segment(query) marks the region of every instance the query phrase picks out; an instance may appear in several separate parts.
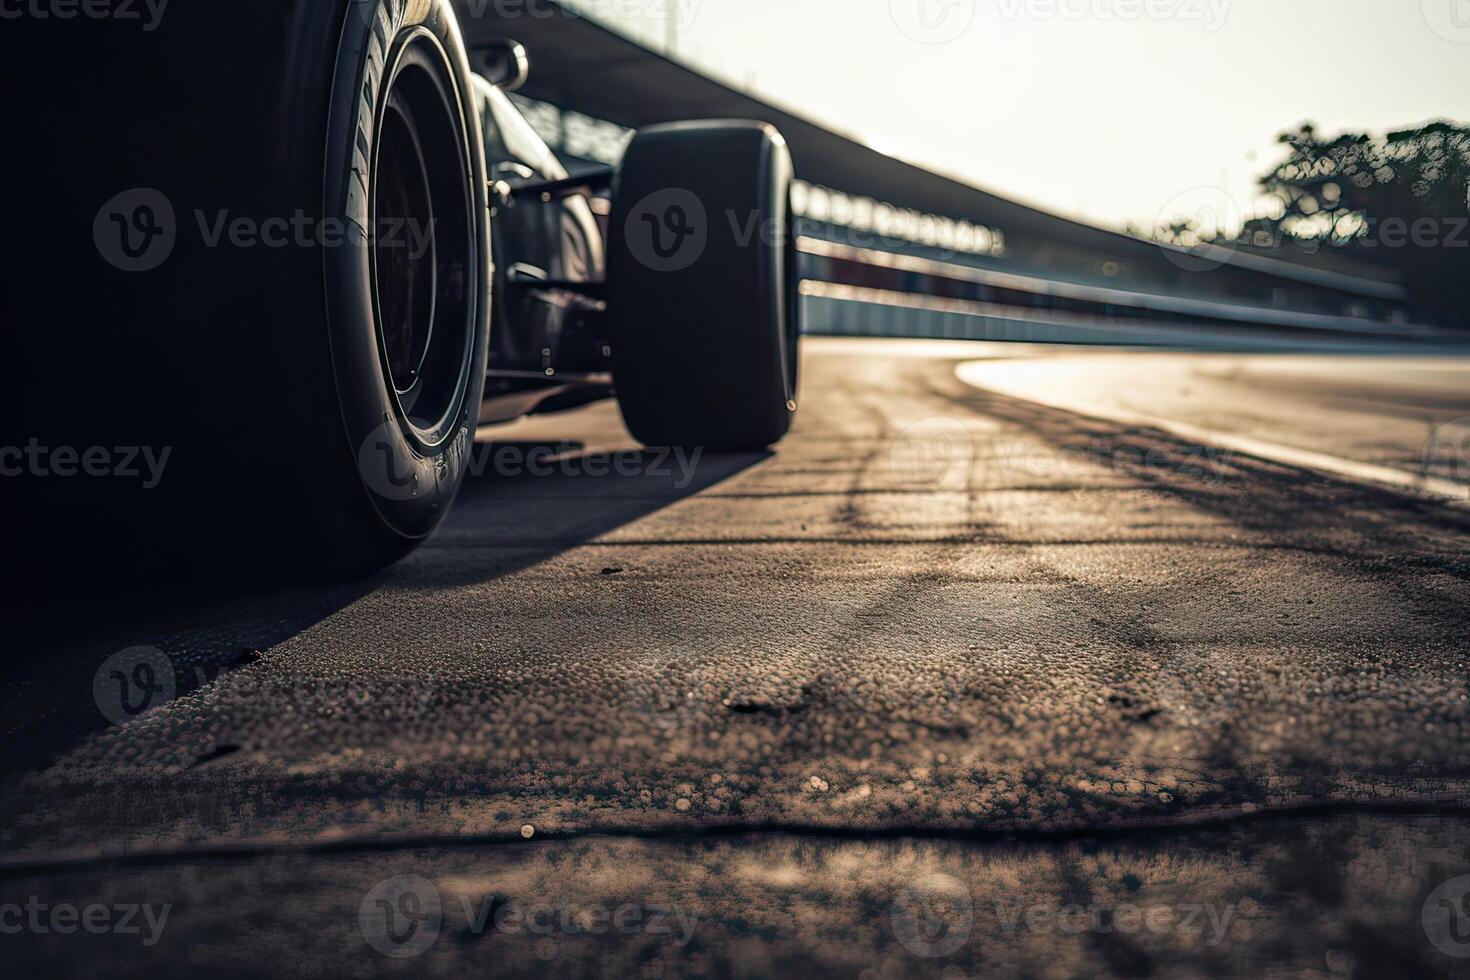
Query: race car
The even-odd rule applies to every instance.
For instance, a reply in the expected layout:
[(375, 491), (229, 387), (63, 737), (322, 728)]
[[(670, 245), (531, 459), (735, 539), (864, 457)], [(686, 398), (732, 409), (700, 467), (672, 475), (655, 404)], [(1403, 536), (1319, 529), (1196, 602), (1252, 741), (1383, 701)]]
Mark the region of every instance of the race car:
[(185, 569), (224, 559), (243, 566), (339, 574), (375, 568), (399, 559), (436, 530), (461, 486), (480, 426), (615, 395), (630, 433), (647, 446), (756, 451), (782, 440), (797, 410), (799, 313), (791, 206), (792, 158), (779, 132), (761, 121), (686, 121), (638, 130), (618, 167), (570, 175), (505, 94), (526, 81), (527, 53), (509, 39), (467, 51), (450, 0), (176, 0), (149, 32), (114, 20), (30, 20), (6, 25), (7, 91), (17, 93), (5, 177), (26, 242), (6, 259), (19, 289), (7, 297), (13, 372), (7, 415), (18, 438), (53, 446), (148, 449), (168, 464), (149, 488), (126, 480), (9, 481), (33, 549), (81, 560), (104, 550)]

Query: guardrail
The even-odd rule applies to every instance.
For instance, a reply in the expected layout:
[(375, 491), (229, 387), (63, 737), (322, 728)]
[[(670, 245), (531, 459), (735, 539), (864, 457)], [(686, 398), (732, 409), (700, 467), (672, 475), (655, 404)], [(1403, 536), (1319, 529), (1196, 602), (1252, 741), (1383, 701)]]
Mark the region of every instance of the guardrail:
[(932, 259), (912, 254), (842, 244), (807, 235), (798, 239), (809, 332), (1047, 342), (1221, 347), (1262, 346), (1308, 347), (1326, 342), (1347, 342), (1464, 343), (1459, 335), (1405, 319), (1335, 315), (1093, 285)]

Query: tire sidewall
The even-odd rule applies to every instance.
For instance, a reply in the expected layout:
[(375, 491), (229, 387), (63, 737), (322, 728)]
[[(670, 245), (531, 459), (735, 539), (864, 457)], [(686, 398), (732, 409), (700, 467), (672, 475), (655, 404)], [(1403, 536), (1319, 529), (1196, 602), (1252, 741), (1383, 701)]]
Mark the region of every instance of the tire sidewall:
[[(712, 120), (661, 125), (641, 130), (626, 153), (615, 190), (609, 261), (610, 307), (615, 321), (614, 373), (624, 418), (635, 435), (647, 445), (690, 445), (717, 451), (753, 451), (777, 442), (788, 432), (795, 410), (797, 379), (793, 340), (799, 333), (799, 308), (795, 302), (790, 187), (794, 176), (790, 152), (773, 126), (753, 121)], [(657, 224), (657, 212), (676, 206), (695, 216), (689, 251), (663, 263), (638, 236), (639, 229)]]
[[(443, 518), (470, 467), (485, 371), (490, 313), (490, 243), (483, 142), (462, 38), (448, 0), (361, 0), (348, 4), (333, 82), (324, 171), (324, 217), (341, 221), (351, 241), (325, 250), (324, 261), (328, 329), (336, 388), (346, 440), (364, 493), (383, 523), (396, 535), (413, 541), (428, 536)], [(431, 447), (419, 439), (402, 413), (381, 357), (372, 265), (372, 185), (380, 110), (386, 93), (396, 40), (419, 28), (433, 36), (449, 58), (464, 156), (463, 167), (471, 185), (473, 254), (469, 301), (472, 305), (469, 375), (445, 438)]]

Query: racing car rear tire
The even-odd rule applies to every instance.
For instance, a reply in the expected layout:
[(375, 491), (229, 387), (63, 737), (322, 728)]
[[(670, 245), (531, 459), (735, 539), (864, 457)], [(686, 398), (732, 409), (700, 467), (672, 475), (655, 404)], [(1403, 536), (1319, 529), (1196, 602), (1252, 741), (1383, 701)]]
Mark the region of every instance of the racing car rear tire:
[(617, 176), (609, 245), (609, 314), (612, 319), (614, 382), (627, 428), (647, 446), (700, 448), (712, 452), (759, 451), (785, 437), (797, 411), (799, 315), (791, 202), (792, 160), (784, 140), (770, 124), (742, 121), (704, 121), (667, 124), (639, 130), (628, 149)]

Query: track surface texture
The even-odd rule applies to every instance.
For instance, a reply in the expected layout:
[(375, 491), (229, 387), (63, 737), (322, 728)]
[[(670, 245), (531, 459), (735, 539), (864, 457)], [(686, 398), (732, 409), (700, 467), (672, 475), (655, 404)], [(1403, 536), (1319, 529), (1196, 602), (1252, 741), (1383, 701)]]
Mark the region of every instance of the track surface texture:
[[(691, 459), (638, 453), (607, 404), (495, 433), (447, 526), (422, 551), (368, 583), (253, 594), (60, 599), (15, 612), (16, 667), (4, 688), (3, 902), (172, 904), (161, 940), (30, 931), (0, 937), (28, 967), (81, 975), (249, 974), (262, 968), (324, 974), (769, 974), (794, 970), (874, 975), (1241, 975), (1279, 967), (1301, 975), (1467, 975), (1470, 947), (1434, 934), (1435, 887), (1470, 871), (1470, 508), (1375, 487), (964, 384), (955, 367), (993, 349), (839, 342), (807, 345), (800, 423), (772, 455)], [(137, 646), (161, 650), (168, 682), (149, 711), (115, 725)], [(375, 909), (437, 910), (435, 941), (421, 950), (373, 934)], [(590, 928), (623, 906), (643, 910), (632, 931)], [(1123, 907), (1167, 909), (1136, 929), (1117, 917)], [(1270, 385), (1254, 382), (1250, 396), (1269, 410)]]

